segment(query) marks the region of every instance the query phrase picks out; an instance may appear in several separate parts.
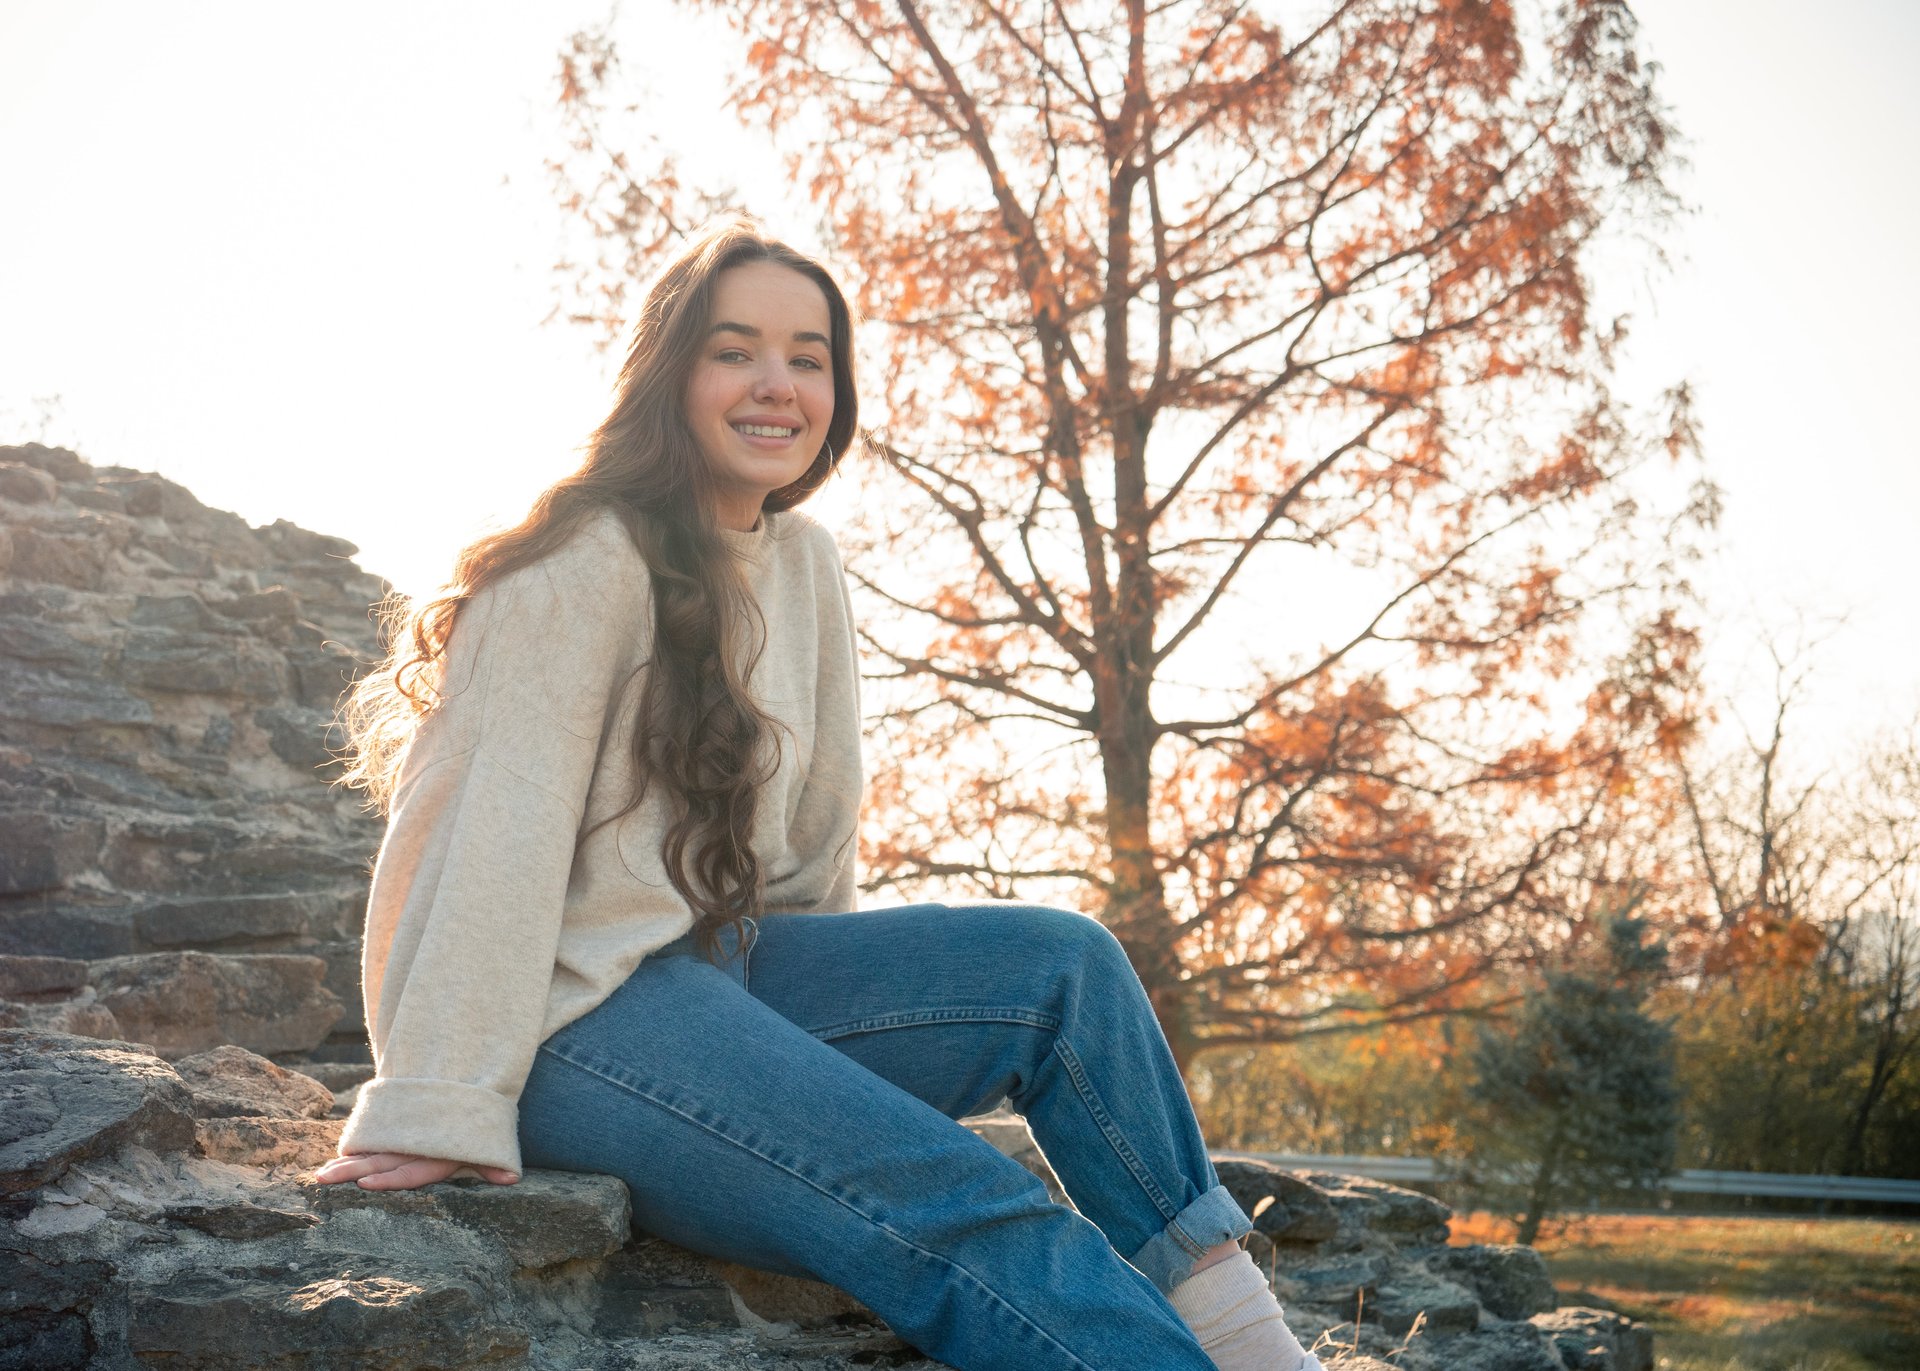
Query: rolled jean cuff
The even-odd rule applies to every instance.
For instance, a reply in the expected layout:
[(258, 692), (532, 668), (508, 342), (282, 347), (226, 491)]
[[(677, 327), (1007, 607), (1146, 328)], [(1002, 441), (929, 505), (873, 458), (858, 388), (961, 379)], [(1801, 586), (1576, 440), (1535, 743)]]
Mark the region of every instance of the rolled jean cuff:
[(1252, 1222), (1224, 1186), (1218, 1184), (1183, 1209), (1166, 1227), (1129, 1259), (1130, 1264), (1147, 1276), (1165, 1294), (1191, 1274), (1195, 1261), (1209, 1249), (1226, 1242), (1237, 1241), (1253, 1230)]

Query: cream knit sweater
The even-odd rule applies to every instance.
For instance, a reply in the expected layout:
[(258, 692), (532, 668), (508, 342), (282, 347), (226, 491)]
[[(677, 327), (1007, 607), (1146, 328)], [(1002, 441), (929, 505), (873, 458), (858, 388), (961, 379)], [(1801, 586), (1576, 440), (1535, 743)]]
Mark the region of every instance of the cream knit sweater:
[[(660, 846), (671, 811), (662, 787), (652, 787), (640, 809), (582, 841), (581, 833), (631, 799), (633, 706), (651, 651), (652, 596), (648, 568), (611, 512), (596, 515), (557, 553), (500, 579), (461, 609), (448, 647), (442, 701), (424, 720), (405, 759), (371, 886), (363, 959), (363, 987), (377, 1076), (363, 1087), (341, 1138), (340, 1152), (396, 1151), (520, 1170), (516, 1104), (541, 1041), (599, 1004), (652, 952), (689, 930), (693, 913), (667, 880)], [(832, 537), (804, 514), (768, 514), (753, 533), (728, 533), (765, 620), (766, 644), (748, 683), (756, 702), (780, 724), (778, 771), (761, 792), (752, 843), (767, 875), (767, 912), (849, 912), (855, 906), (853, 846), (861, 783), (855, 651), (846, 585)]]

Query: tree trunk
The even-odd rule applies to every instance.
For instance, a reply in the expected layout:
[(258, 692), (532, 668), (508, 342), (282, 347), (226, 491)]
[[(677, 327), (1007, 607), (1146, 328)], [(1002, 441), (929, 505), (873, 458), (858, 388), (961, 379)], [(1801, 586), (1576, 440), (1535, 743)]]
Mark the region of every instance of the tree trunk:
[(1553, 1203), (1557, 1169), (1564, 1140), (1564, 1121), (1557, 1123), (1544, 1155), (1540, 1160), (1528, 1196), (1526, 1209), (1520, 1220), (1516, 1241), (1521, 1245), (1532, 1246), (1537, 1237), (1542, 1222), (1551, 1209)]
[(1877, 1036), (1869, 1080), (1852, 1118), (1840, 1168), (1841, 1175), (1867, 1175), (1866, 1141), (1873, 1113), (1884, 1095), (1895, 1073), (1899, 1019), (1903, 1008), (1901, 996), (1896, 992), (1891, 998), (1886, 1017)]
[[(1104, 922), (1123, 947), (1143, 985), (1183, 1078), (1199, 1044), (1193, 1033), (1178, 958), (1168, 936), (1171, 925), (1164, 886), (1153, 850), (1149, 820), (1151, 787), (1150, 748), (1143, 728), (1123, 726), (1102, 733), (1101, 746), (1108, 797), (1107, 818), (1111, 879)], [(1113, 690), (1122, 712), (1145, 716), (1144, 689), (1130, 702), (1124, 689)]]

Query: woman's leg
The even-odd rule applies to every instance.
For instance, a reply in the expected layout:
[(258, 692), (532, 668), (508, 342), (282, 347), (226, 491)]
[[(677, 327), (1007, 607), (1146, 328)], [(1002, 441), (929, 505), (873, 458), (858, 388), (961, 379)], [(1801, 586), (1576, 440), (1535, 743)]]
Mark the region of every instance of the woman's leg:
[(1236, 1244), (1252, 1225), (1213, 1173), (1184, 1087), (1143, 988), (1114, 937), (1094, 921), (1062, 911), (1007, 905), (917, 907), (857, 915), (771, 916), (747, 957), (747, 985), (754, 996), (803, 1029), (953, 1118), (1008, 1100), (1023, 1115), (1073, 1201), (1169, 1300), (1220, 1371), (1317, 1371), (1319, 1364), (1295, 1340), (1262, 1273)]
[(717, 967), (691, 955), (654, 955), (604, 1004), (543, 1043), (521, 1099), (521, 1137), (526, 1164), (617, 1174), (631, 1187), (637, 1226), (688, 1247), (763, 1268), (809, 1273), (856, 1294), (915, 1346), (964, 1371), (1122, 1371), (1210, 1371), (1213, 1364), (1151, 1282), (1121, 1260), (1091, 1222), (1050, 1201), (1040, 1181), (935, 1108), (814, 1037), (747, 992), (733, 963)]
[(1023, 905), (921, 906), (851, 915), (781, 915), (762, 918), (745, 966), (750, 993), (787, 1020), (953, 1119), (983, 1111), (1006, 1099), (1024, 1118), (1074, 1203), (1163, 1294), (1189, 1276), (1200, 1256), (1249, 1232), (1252, 1224), (1215, 1175), (1179, 1073), (1142, 987), (1117, 941), (1096, 921), (1066, 912)]

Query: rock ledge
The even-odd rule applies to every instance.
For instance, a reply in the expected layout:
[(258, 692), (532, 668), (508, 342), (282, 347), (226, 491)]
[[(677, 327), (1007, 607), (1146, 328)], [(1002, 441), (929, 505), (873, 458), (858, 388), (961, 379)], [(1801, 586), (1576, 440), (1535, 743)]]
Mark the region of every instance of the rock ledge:
[[(821, 1371), (877, 1366), (933, 1368), (855, 1300), (832, 1287), (714, 1261), (632, 1230), (626, 1186), (611, 1177), (532, 1170), (511, 1188), (465, 1179), (412, 1191), (380, 1193), (313, 1183), (309, 1170), (334, 1151), (342, 1121), (323, 1117), (327, 1088), (232, 1046), (172, 1064), (127, 1044), (31, 1030), (0, 1029), (0, 1367), (126, 1368), (153, 1363), (210, 1371), (242, 1365), (324, 1371), (502, 1367), (654, 1370), (769, 1367)], [(1606, 1311), (1557, 1309), (1541, 1260), (1528, 1248), (1445, 1246), (1448, 1210), (1426, 1196), (1357, 1178), (1285, 1172), (1247, 1158), (1218, 1157), (1220, 1176), (1250, 1211), (1270, 1194), (1248, 1246), (1273, 1277), (1294, 1329), (1334, 1367), (1438, 1371), (1651, 1371), (1651, 1343), (1645, 1329)], [(979, 1123), (981, 1133), (1043, 1176), (1046, 1164), (1017, 1120), (1003, 1117)]]

